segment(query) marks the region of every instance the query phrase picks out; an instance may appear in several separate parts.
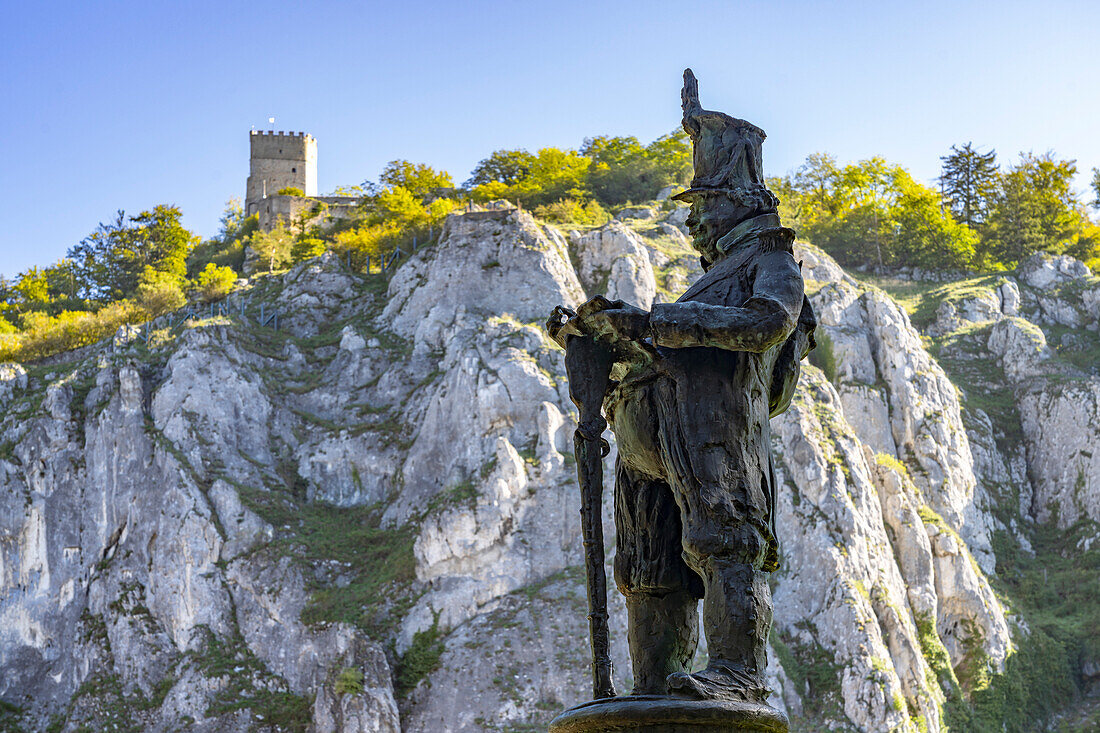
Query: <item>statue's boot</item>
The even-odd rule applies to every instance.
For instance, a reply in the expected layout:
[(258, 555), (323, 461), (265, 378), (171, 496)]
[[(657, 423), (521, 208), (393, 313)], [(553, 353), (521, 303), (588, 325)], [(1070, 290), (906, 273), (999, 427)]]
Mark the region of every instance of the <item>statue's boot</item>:
[(675, 592), (659, 596), (637, 593), (633, 593), (626, 598), (629, 626), (628, 637), (633, 665), (634, 685), (632, 695), (667, 695), (666, 679), (670, 675), (687, 671), (694, 656), (698, 642), (698, 600), (686, 592)]
[(772, 616), (770, 593), (765, 574), (756, 570), (750, 563), (719, 563), (713, 561), (712, 571), (704, 576), (705, 594), (703, 606), (703, 624), (707, 639), (710, 661), (706, 669), (694, 674), (679, 672), (668, 675), (667, 685), (671, 694), (698, 699), (737, 700), (764, 702), (769, 693), (765, 677), (766, 659), (766, 644)]

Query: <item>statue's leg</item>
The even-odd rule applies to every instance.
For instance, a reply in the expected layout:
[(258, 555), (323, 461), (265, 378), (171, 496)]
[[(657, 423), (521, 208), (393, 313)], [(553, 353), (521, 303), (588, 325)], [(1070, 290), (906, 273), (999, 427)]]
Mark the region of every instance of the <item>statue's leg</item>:
[(702, 618), (709, 654), (708, 668), (696, 674), (671, 674), (667, 684), (672, 693), (697, 698), (763, 700), (766, 696), (766, 646), (771, 623), (771, 599), (763, 566), (771, 535), (768, 527), (767, 456), (747, 441), (738, 444), (696, 443), (674, 412), (662, 421), (663, 454), (671, 488), (683, 516), (682, 547), (685, 563), (702, 578), (705, 589)]
[(695, 654), (698, 641), (698, 599), (702, 594), (701, 580), (684, 563), (680, 544), (681, 527), (678, 509), (667, 483), (637, 473), (619, 461), (615, 495), (616, 537), (615, 576), (618, 587), (625, 597), (628, 613), (628, 638), (634, 673), (633, 694), (667, 694), (666, 680), (669, 675), (687, 670)]
[(763, 547), (763, 539), (752, 525), (743, 524), (731, 533), (735, 540), (729, 544), (742, 552), (703, 555), (693, 552), (685, 552), (690, 564), (703, 577), (705, 590), (702, 618), (708, 645), (709, 661), (706, 669), (698, 673), (673, 675), (668, 682), (671, 692), (691, 697), (708, 698), (730, 698), (763, 701), (767, 694), (766, 676), (766, 646), (772, 619), (772, 604), (766, 574), (759, 569), (759, 560), (753, 556), (755, 547)]

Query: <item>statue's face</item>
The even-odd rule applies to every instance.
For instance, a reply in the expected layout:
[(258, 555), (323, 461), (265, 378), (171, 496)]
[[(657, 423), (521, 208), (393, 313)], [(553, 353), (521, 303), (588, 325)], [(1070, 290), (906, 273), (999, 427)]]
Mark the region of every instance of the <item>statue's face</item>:
[(716, 242), (733, 228), (752, 214), (752, 209), (729, 199), (725, 194), (697, 196), (692, 202), (690, 212), (685, 222), (693, 238), (693, 247), (707, 259), (713, 262), (718, 256)]

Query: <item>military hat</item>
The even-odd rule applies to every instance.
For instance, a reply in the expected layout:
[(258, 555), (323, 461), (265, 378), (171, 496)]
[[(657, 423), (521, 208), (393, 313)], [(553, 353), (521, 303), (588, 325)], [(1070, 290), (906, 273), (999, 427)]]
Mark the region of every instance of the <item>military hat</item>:
[(682, 96), (683, 126), (693, 142), (694, 177), (689, 188), (672, 197), (676, 200), (690, 202), (700, 196), (720, 193), (739, 198), (749, 197), (767, 202), (775, 201), (775, 197), (767, 191), (763, 174), (761, 148), (767, 133), (750, 123), (727, 114), (702, 109), (698, 96), (698, 83), (691, 69), (685, 69)]

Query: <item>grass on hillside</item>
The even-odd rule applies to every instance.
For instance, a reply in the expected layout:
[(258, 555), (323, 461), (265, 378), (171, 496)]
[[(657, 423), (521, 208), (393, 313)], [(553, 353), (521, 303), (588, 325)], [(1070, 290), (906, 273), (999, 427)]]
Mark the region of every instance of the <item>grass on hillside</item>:
[(849, 272), (857, 281), (878, 287), (887, 293), (907, 311), (914, 326), (922, 330), (935, 321), (936, 312), (941, 302), (963, 300), (993, 288), (1002, 277), (997, 274), (987, 274), (950, 282), (937, 282), (915, 281), (857, 272), (853, 270)]
[[(1084, 539), (1096, 536), (1099, 527), (1093, 522), (1083, 521), (1064, 531), (1052, 524), (1034, 526), (1030, 536), (1035, 555), (1023, 552), (1016, 540), (1003, 530), (994, 532), (993, 547), (997, 560), (997, 573), (990, 579), (1012, 612), (1023, 618), (1023, 626), (1015, 636), (1018, 648), (1008, 657), (1003, 674), (993, 676), (988, 687), (972, 694), (969, 706), (949, 705), (946, 719), (952, 730), (997, 733), (1022, 733), (1039, 729), (1039, 723), (1075, 704), (1085, 690), (1084, 664), (1100, 658), (1100, 574), (1100, 548), (1081, 549)], [(1076, 733), (1094, 730), (1087, 721), (1080, 727), (1073, 725), (1060, 726), (1057, 730)]]

